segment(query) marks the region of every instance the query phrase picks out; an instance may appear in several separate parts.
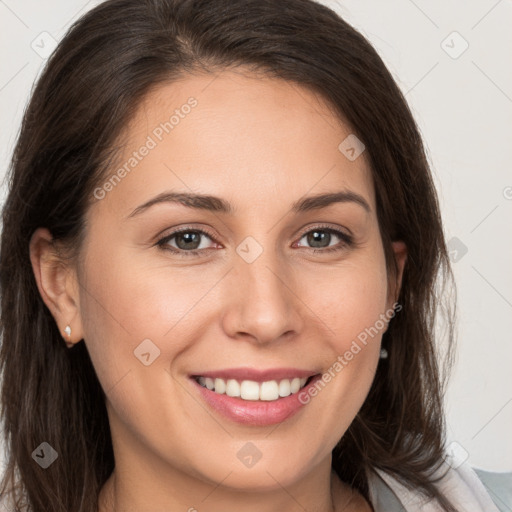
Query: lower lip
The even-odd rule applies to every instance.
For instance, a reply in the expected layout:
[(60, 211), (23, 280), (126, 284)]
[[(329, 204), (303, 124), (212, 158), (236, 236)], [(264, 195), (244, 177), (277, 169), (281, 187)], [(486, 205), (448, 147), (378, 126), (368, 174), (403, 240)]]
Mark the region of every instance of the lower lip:
[(308, 388), (313, 385), (321, 376), (316, 374), (307, 385), (296, 393), (273, 401), (250, 401), (235, 397), (231, 397), (225, 394), (219, 394), (200, 385), (195, 379), (191, 378), (192, 383), (196, 386), (201, 396), (207, 403), (213, 409), (232, 421), (245, 425), (264, 426), (281, 423), (295, 414), (305, 405), (299, 401), (299, 394), (308, 392)]

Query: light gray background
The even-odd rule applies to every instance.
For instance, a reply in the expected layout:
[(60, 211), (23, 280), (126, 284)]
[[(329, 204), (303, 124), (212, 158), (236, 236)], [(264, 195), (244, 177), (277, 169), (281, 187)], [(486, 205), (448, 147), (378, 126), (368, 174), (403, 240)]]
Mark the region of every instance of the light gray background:
[[(495, 471), (512, 471), (512, 346), (510, 333), (512, 329), (512, 174), (510, 167), (512, 152), (512, 29), (512, 0), (453, 1), (441, 0), (365, 0), (329, 1), (325, 3), (335, 9), (373, 43), (406, 95), (425, 139), (440, 195), (447, 237), (453, 250), (454, 268), (459, 292), (459, 351), (446, 402), (450, 442), (457, 458), (466, 457), (472, 466)], [(1, 45), (0, 100), (3, 127), (0, 136), (2, 182), (19, 128), (21, 117), (33, 84), (40, 71), (53, 39), (58, 42), (73, 21), (100, 2), (79, 0), (0, 0), (0, 31)], [(6, 186), (2, 183), (0, 200), (4, 201)]]

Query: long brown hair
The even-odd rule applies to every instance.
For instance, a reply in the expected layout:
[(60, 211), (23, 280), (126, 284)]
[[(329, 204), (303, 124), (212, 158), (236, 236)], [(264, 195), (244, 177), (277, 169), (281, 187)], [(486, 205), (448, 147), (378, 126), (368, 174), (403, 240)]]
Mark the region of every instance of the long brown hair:
[[(38, 292), (29, 257), (29, 240), (37, 227), (47, 227), (55, 239), (65, 243), (73, 260), (80, 254), (86, 212), (94, 190), (105, 179), (116, 152), (116, 144), (143, 97), (155, 86), (197, 71), (213, 73), (239, 65), (307, 87), (319, 94), (366, 146), (375, 188), (380, 229), (390, 277), (397, 270), (390, 243), (402, 239), (409, 249), (399, 299), (402, 309), (392, 320), (382, 339), (390, 358), (381, 361), (367, 399), (333, 453), (332, 465), (342, 479), (368, 497), (367, 473), (373, 468), (385, 470), (407, 486), (438, 500), (446, 511), (455, 510), (435, 487), (433, 474), (442, 462), (444, 441), (442, 398), (446, 374), (440, 362), (451, 364), (454, 313), (443, 286), (452, 281), (436, 194), (420, 133), (400, 89), (369, 42), (333, 11), (310, 0), (109, 0), (92, 9), (72, 26), (47, 63), (28, 103), (8, 174), (10, 191), (4, 206), (0, 256), (2, 417), (8, 460), (0, 491), (16, 502), (16, 509), (38, 512), (96, 512), (99, 491), (115, 467), (104, 394), (83, 341), (68, 350), (54, 320)], [(32, 451), (45, 441), (58, 451), (58, 461), (44, 471), (32, 460)], [(446, 328), (444, 359), (439, 358), (435, 328), (436, 308), (445, 303)]]

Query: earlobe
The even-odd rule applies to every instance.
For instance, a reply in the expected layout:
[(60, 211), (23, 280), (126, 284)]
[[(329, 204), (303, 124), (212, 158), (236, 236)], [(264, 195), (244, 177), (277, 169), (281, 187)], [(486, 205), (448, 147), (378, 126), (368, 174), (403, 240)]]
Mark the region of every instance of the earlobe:
[(76, 283), (75, 271), (59, 257), (51, 234), (47, 228), (38, 228), (33, 234), (29, 244), (30, 260), (39, 292), (44, 302), (52, 314), (62, 335), (68, 347), (70, 347), (82, 339), (82, 329), (78, 305), (79, 304)]

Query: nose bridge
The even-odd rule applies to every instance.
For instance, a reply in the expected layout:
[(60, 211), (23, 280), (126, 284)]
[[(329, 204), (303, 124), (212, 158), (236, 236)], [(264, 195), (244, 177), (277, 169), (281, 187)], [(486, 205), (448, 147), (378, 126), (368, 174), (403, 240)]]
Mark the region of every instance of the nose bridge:
[(234, 264), (234, 272), (231, 278), (235, 281), (236, 290), (230, 302), (230, 311), (227, 312), (225, 328), (233, 336), (243, 333), (252, 337), (260, 343), (267, 343), (275, 340), (287, 332), (300, 330), (301, 318), (298, 309), (297, 301), (294, 297), (291, 275), (274, 249), (269, 246), (265, 247), (254, 239), (248, 236), (237, 248)]

